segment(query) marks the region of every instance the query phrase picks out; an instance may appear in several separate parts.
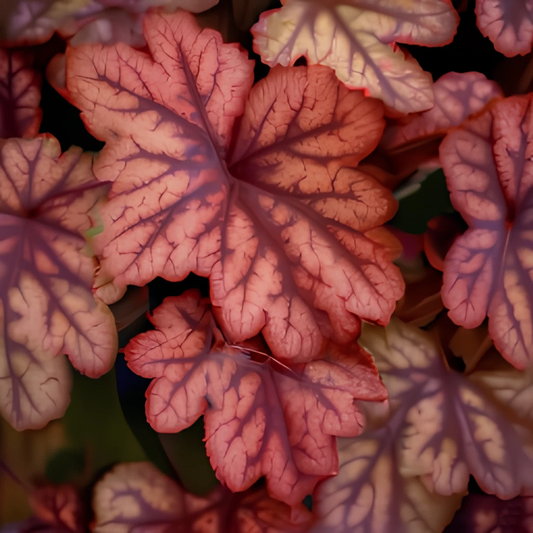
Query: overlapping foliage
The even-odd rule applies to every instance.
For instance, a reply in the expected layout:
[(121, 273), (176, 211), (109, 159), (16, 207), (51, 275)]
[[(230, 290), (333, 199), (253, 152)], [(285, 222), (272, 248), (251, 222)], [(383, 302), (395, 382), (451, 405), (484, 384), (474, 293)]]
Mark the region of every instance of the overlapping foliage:
[[(280, 2), (157, 0), (26, 0), (4, 3), (0, 15), (0, 165), (0, 412), (17, 429), (39, 428), (66, 413), (73, 379), (66, 357), (79, 372), (95, 379), (110, 370), (121, 347), (115, 370), (120, 401), (128, 424), (152, 462), (124, 463), (105, 473), (94, 486), (91, 511), (79, 493), (90, 481), (95, 442), (86, 454), (66, 449), (79, 464), (69, 486), (19, 482), (28, 493), (34, 514), (19, 530), (83, 531), (89, 523), (94, 532), (305, 532), (408, 533), (454, 531), (453, 527), (489, 531), (510, 523), (516, 528), (529, 528), (533, 471), (533, 317), (531, 95), (505, 97), (498, 83), (477, 72), (448, 72), (434, 82), (415, 60), (408, 45), (443, 46), (453, 39), (460, 19), (450, 0), (287, 0)], [(478, 28), (507, 56), (531, 52), (533, 10), (527, 1), (477, 0)], [(42, 129), (39, 102), (44, 55), (48, 82), (80, 112), (86, 131), (104, 145), (96, 154), (66, 146)], [(205, 442), (206, 466), (221, 485), (196, 495), (182, 466), (190, 456), (172, 457), (170, 436), (194, 430), (198, 422)], [(249, 59), (252, 37), (232, 44), (205, 23), (219, 17), (226, 36), (253, 30), (253, 47), (266, 68)], [(55, 32), (66, 41), (66, 48), (47, 47), (19, 48), (48, 41)], [(192, 14), (212, 8), (215, 15), (197, 19)], [(0, 468), (17, 478), (1, 460)]]

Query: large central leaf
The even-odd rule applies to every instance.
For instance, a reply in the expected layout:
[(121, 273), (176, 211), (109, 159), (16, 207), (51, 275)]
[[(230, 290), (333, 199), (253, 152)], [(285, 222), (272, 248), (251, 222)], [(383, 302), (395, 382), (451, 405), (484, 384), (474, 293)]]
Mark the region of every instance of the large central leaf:
[[(107, 143), (94, 165), (98, 179), (113, 181), (111, 199), (102, 212), (105, 230), (95, 241), (103, 262), (98, 293), (109, 304), (119, 299), (128, 284), (143, 285), (159, 275), (171, 281), (181, 280), (191, 272), (211, 277), (211, 290), (218, 320), (233, 343), (255, 336), (261, 330), (276, 356), (302, 361), (312, 359), (319, 351), (323, 335), (347, 343), (359, 333), (359, 318), (382, 324), (387, 322), (404, 287), (399, 271), (389, 261), (387, 248), (365, 234), (392, 217), (396, 206), (390, 192), (367, 175), (352, 168), (375, 147), (383, 130), (382, 104), (343, 87), (327, 67), (275, 69), (251, 90), (253, 65), (237, 45), (223, 44), (220, 35), (212, 30), (200, 30), (189, 13), (171, 15), (149, 14), (145, 19), (145, 36), (151, 56), (124, 46), (83, 46), (67, 52), (67, 87), (90, 132)], [(232, 139), (235, 119), (243, 116)]]
[(236, 348), (225, 343), (216, 327), (207, 301), (200, 299), (198, 291), (189, 291), (178, 297), (168, 297), (150, 318), (157, 330), (136, 336), (125, 349), (127, 363), (136, 373), (154, 380), (147, 391), (146, 409), (148, 421), (158, 432), (178, 432), (189, 426), (205, 413), (206, 447), (217, 476), (233, 491), (248, 489), (261, 475), (266, 475), (268, 488), (272, 496), (292, 504), (300, 501), (311, 492), (318, 479), (337, 473), (338, 462), (334, 436), (354, 436), (360, 433), (364, 420), (354, 400), (381, 401), (387, 397), (370, 356), (355, 343), (340, 349), (332, 345), (326, 347), (322, 359), (290, 368), (272, 359), (254, 360), (255, 349)]

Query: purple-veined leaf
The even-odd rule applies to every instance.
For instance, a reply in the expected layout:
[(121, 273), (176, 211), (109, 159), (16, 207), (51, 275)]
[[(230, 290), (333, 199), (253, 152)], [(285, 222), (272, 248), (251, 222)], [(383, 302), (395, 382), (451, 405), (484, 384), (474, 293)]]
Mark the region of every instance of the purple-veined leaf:
[(322, 64), (334, 69), (338, 78), (350, 88), (364, 88), (374, 97), (382, 99), (388, 106), (401, 113), (421, 111), (433, 107), (432, 77), (422, 70), (416, 61), (405, 56), (395, 43), (421, 44), (428, 46), (440, 46), (451, 41), (456, 31), (458, 16), (448, 0), (411, 0), (400, 3), (395, 0), (285, 0), (281, 9), (268, 11), (262, 14), (258, 23), (253, 26), (254, 48), (267, 65), (292, 65), (300, 57), (305, 56), (309, 64)]
[(84, 233), (92, 227), (91, 211), (106, 192), (106, 185), (95, 180), (91, 169), (92, 157), (73, 147), (61, 156), (59, 142), (51, 136), (31, 140), (15, 139), (0, 142), (0, 377), (0, 410), (16, 429), (40, 428), (50, 420), (62, 416), (69, 402), (70, 374), (62, 353), (66, 353), (78, 371), (96, 378), (112, 368), (117, 348), (117, 336), (111, 311), (100, 301), (95, 301), (91, 289), (95, 266), (92, 257), (87, 253)]

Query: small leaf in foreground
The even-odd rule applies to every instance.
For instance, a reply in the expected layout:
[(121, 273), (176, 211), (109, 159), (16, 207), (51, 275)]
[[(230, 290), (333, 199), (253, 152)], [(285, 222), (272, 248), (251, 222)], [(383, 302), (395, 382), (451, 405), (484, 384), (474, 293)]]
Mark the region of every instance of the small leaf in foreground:
[(460, 127), (447, 135), (440, 147), (440, 156), (452, 203), (470, 228), (455, 241), (445, 258), (442, 296), (450, 317), (456, 324), (469, 328), (477, 327), (489, 316), (489, 332), (499, 352), (516, 367), (523, 369), (533, 361), (533, 239), (531, 228), (533, 217), (533, 175), (529, 153), (533, 146), (533, 130), (529, 127), (533, 118), (532, 95), (511, 97), (497, 102), (479, 117), (466, 122)]
[(62, 353), (66, 353), (74, 366), (81, 372), (91, 377), (98, 377), (112, 368), (117, 348), (117, 336), (112, 315), (107, 306), (94, 298), (91, 289), (94, 271), (93, 259), (84, 253), (85, 241), (83, 235), (92, 226), (91, 213), (106, 191), (105, 185), (95, 180), (91, 168), (91, 156), (74, 147), (61, 156), (59, 142), (49, 135), (32, 140), (14, 139), (0, 142), (0, 315), (1, 321), (0, 331), (0, 411), (16, 429), (40, 428), (52, 419), (62, 416), (69, 402), (70, 372)]
[(126, 463), (117, 466), (97, 483), (94, 490), (93, 506), (95, 514), (94, 533), (131, 533), (138, 531), (145, 533), (246, 533), (303, 533), (309, 530), (311, 515), (302, 504), (290, 507), (284, 503), (269, 498), (264, 489), (253, 489), (244, 493), (234, 494), (221, 487), (215, 490), (207, 497), (199, 497), (186, 492), (175, 482), (162, 474), (150, 463)]
[(300, 502), (310, 493), (319, 479), (336, 473), (338, 463), (334, 436), (357, 436), (361, 431), (365, 419), (354, 400), (380, 402), (386, 399), (386, 394), (370, 356), (355, 343), (340, 348), (330, 344), (325, 345), (321, 359), (289, 367), (249, 346), (238, 347), (226, 344), (216, 326), (207, 299), (201, 299), (198, 291), (191, 290), (178, 297), (167, 297), (150, 318), (156, 329), (136, 336), (124, 350), (129, 367), (144, 377), (155, 378), (147, 391), (146, 413), (149, 423), (159, 432), (177, 432), (189, 426), (204, 413), (206, 448), (217, 477), (233, 491), (244, 491), (262, 476), (266, 476), (268, 490), (272, 496), (292, 504)]
[[(262, 334), (277, 358), (301, 362), (312, 360), (320, 350), (323, 335), (341, 344), (353, 340), (359, 333), (361, 319), (385, 325), (405, 287), (399, 271), (391, 262), (388, 247), (375, 236), (378, 228), (392, 216), (397, 206), (390, 192), (370, 176), (353, 168), (375, 148), (384, 127), (382, 104), (342, 86), (327, 67), (276, 68), (251, 89), (254, 65), (236, 44), (224, 44), (218, 32), (199, 28), (188, 12), (169, 15), (150, 13), (145, 18), (144, 33), (151, 54), (142, 53), (123, 44), (86, 46), (67, 49), (67, 90), (91, 134), (107, 142), (93, 165), (98, 179), (113, 181), (109, 202), (101, 209), (105, 230), (94, 238), (102, 267), (96, 283), (97, 293), (107, 304), (118, 300), (129, 284), (144, 285), (157, 277), (179, 282), (192, 272), (210, 278), (211, 295), (223, 333), (234, 343)], [(242, 117), (235, 132), (233, 127), (237, 117)]]
[(372, 97), (381, 99), (390, 107), (402, 113), (421, 111), (433, 107), (433, 96), (431, 75), (423, 71), (415, 60), (406, 56), (396, 43), (417, 44), (428, 46), (441, 46), (452, 41), (459, 19), (450, 2), (446, 0), (411, 0), (403, 3), (393, 0), (345, 0), (341, 1), (319, 0), (285, 0), (282, 8), (263, 13), (258, 23), (253, 26), (254, 49), (269, 66), (280, 64), (284, 66), (293, 65), (298, 58), (304, 56), (310, 65), (320, 64), (333, 68), (338, 78), (350, 88), (366, 89)]

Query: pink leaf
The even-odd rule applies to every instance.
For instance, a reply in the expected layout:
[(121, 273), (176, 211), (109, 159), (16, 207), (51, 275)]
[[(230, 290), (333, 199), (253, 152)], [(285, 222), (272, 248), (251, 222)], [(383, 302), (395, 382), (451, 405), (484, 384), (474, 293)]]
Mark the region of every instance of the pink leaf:
[(415, 60), (405, 56), (395, 43), (421, 44), (428, 46), (438, 46), (449, 43), (453, 39), (459, 19), (449, 0), (421, 0), (406, 2), (398, 2), (394, 0), (345, 0), (341, 2), (326, 0), (285, 0), (284, 7), (263, 13), (258, 23), (253, 26), (254, 48), (265, 63), (271, 66), (279, 64), (286, 66), (291, 65), (300, 57), (305, 56), (309, 65), (321, 64), (333, 68), (338, 78), (350, 88), (366, 88), (371, 96), (382, 99), (387, 105), (402, 113), (419, 111), (433, 107), (431, 76), (423, 71)]
[(501, 354), (519, 369), (530, 363), (533, 352), (533, 282), (531, 276), (533, 248), (530, 232), (533, 210), (533, 181), (529, 154), (533, 145), (529, 124), (531, 117), (531, 96), (518, 96), (500, 101), (479, 117), (468, 122), (445, 138), (440, 149), (440, 155), (454, 207), (459, 211), (470, 227), (465, 234), (456, 240), (445, 259), (442, 295), (450, 317), (456, 324), (471, 328), (478, 326), (488, 315), (490, 335)]
[(10, 50), (0, 49), (0, 138), (21, 137), (33, 137), (38, 133), (43, 113), (39, 107), (40, 99), (40, 79), (38, 75), (31, 67), (30, 57), (22, 52), (14, 52)]
[(429, 334), (394, 319), (386, 329), (369, 326), (363, 331), (361, 342), (372, 354), (388, 391), (393, 415), (389, 424), (396, 428), (399, 467), (403, 477), (420, 476), (428, 490), (445, 496), (465, 492), (471, 473), (485, 492), (509, 499), (530, 488), (533, 471), (532, 429), (508, 403), (489, 393), (473, 372), (468, 378), (448, 368), (444, 363), (442, 348), (437, 340)]
[[(223, 44), (217, 32), (199, 29), (190, 13), (181, 12), (175, 15), (147, 14), (144, 32), (151, 56), (122, 45), (81, 47), (67, 51), (67, 90), (92, 134), (107, 143), (94, 165), (98, 179), (113, 181), (110, 201), (103, 209), (104, 231), (95, 241), (103, 263), (97, 293), (109, 304), (119, 299), (128, 284), (143, 285), (158, 276), (176, 282), (192, 272), (210, 277), (212, 297), (221, 326), (231, 342), (239, 342), (262, 332), (276, 356), (299, 361), (310, 361), (320, 350), (323, 335), (343, 344), (358, 335), (360, 319), (385, 324), (403, 292), (403, 281), (397, 268), (391, 264), (388, 246), (366, 235), (394, 215), (396, 205), (390, 192), (369, 176), (353, 168), (376, 146), (383, 127), (381, 104), (343, 87), (326, 67), (275, 69), (251, 90), (253, 65), (237, 45)], [(232, 140), (235, 119), (242, 115)]]
[(533, 41), (533, 3), (529, 0), (477, 0), (476, 7), (477, 25), (483, 35), (491, 40), (496, 50), (509, 57), (519, 55), (525, 55), (531, 52)]
[(452, 126), (458, 126), (471, 115), (480, 111), (491, 99), (503, 97), (503, 92), (497, 83), (486, 79), (484, 75), (477, 72), (460, 73), (450, 72), (438, 79), (433, 86), (435, 97), (435, 106), (429, 110), (422, 112), (409, 114), (408, 116), (392, 121), (386, 129), (380, 145), (387, 149), (392, 149), (411, 141), (432, 135), (445, 134)]
[(505, 501), (492, 496), (481, 494), (471, 494), (464, 499), (461, 508), (456, 514), (453, 521), (444, 533), (468, 532), (477, 533), (528, 533), (533, 530), (533, 497), (519, 497)]
[(301, 533), (308, 531), (311, 520), (311, 515), (301, 503), (291, 508), (284, 503), (269, 498), (265, 490), (251, 490), (241, 494), (233, 494), (222, 487), (215, 489), (208, 497), (199, 497), (186, 492), (171, 479), (161, 473), (151, 463), (125, 463), (117, 466), (102, 478), (95, 487), (93, 503), (95, 514), (95, 531), (102, 533), (124, 533), (138, 531), (144, 533)]
[(92, 225), (90, 212), (105, 192), (105, 186), (95, 180), (91, 170), (91, 155), (82, 153), (80, 149), (72, 148), (61, 156), (58, 140), (49, 136), (30, 140), (14, 139), (0, 142), (0, 370), (2, 377), (0, 388), (0, 410), (16, 429), (39, 428), (52, 419), (62, 416), (69, 402), (70, 374), (61, 355), (65, 352), (78, 371), (96, 378), (112, 367), (117, 348), (116, 332), (112, 314), (102, 302), (96, 302), (91, 291), (94, 269), (93, 259), (86, 253), (84, 234)]
[(291, 368), (250, 348), (227, 345), (216, 328), (207, 300), (201, 300), (198, 291), (188, 291), (181, 296), (167, 298), (150, 318), (156, 329), (135, 337), (125, 349), (126, 359), (131, 369), (140, 375), (154, 380), (147, 391), (146, 417), (154, 429), (160, 432), (178, 432), (189, 426), (205, 412), (206, 446), (218, 478), (233, 491), (245, 490), (264, 474), (267, 478), (267, 486), (272, 496), (292, 504), (301, 501), (313, 488), (317, 479), (337, 473), (337, 459), (334, 436), (359, 435), (364, 421), (353, 400), (383, 401), (387, 396), (370, 357), (355, 343), (342, 348), (326, 345), (321, 359)]

